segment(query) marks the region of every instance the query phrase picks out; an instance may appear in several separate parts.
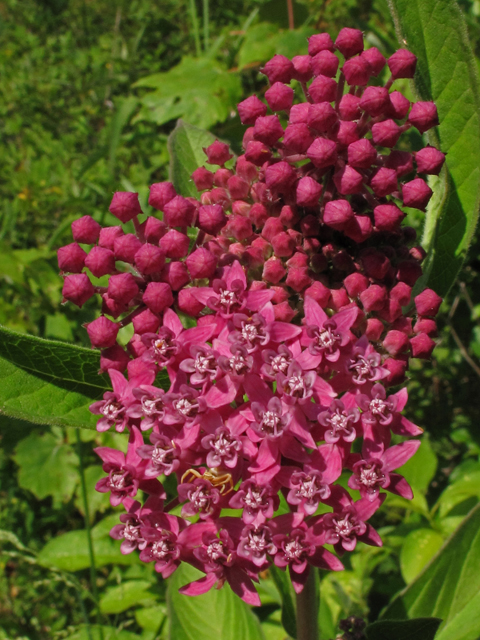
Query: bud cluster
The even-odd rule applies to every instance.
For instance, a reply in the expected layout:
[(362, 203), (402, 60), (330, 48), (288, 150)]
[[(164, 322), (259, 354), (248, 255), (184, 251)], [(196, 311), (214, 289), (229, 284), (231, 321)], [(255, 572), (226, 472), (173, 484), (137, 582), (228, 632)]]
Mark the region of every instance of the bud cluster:
[[(169, 182), (151, 185), (149, 204), (164, 215), (138, 219), (142, 213), (136, 193), (115, 192), (109, 211), (123, 224), (133, 222), (135, 233), (126, 233), (121, 225), (103, 228), (88, 215), (72, 224), (74, 242), (58, 251), (59, 267), (65, 275), (63, 298), (81, 306), (97, 292), (102, 298), (102, 315), (86, 327), (93, 347), (102, 349), (101, 368), (109, 373), (114, 388), (90, 409), (100, 416), (97, 429), (130, 432), (127, 455), (108, 448), (97, 449), (107, 474), (96, 489), (110, 493), (112, 505), (123, 503), (127, 512), (112, 532), (126, 554), (138, 548), (141, 560), (155, 562), (155, 569), (167, 578), (183, 560), (202, 570), (206, 576), (181, 590), (192, 596), (226, 581), (247, 603), (260, 604), (252, 582), (271, 563), (288, 569), (295, 589), (301, 592), (311, 565), (333, 570), (343, 569), (340, 560), (323, 546), (331, 543), (338, 555), (354, 549), (358, 541), (381, 546), (381, 539), (368, 521), (383, 502), (386, 490), (411, 499), (410, 485), (395, 471), (417, 451), (421, 429), (401, 415), (408, 399), (405, 387), (391, 394), (388, 389), (403, 382), (410, 358), (429, 358), (433, 348), (440, 298), (428, 288), (412, 299), (412, 288), (422, 273), (423, 249), (415, 244), (415, 230), (402, 225), (405, 206), (424, 210), (432, 193), (422, 176), (439, 174), (445, 155), (429, 146), (414, 154), (395, 149), (401, 134), (413, 125), (421, 134), (438, 123), (434, 103), (411, 103), (391, 86), (397, 78), (412, 78), (417, 58), (403, 48), (386, 60), (376, 48), (365, 50), (361, 31), (345, 28), (334, 43), (326, 33), (310, 37), (308, 55), (289, 58), (276, 54), (262, 69), (270, 83), (263, 102), (254, 95), (237, 106), (245, 126), (244, 154), (237, 158), (234, 170), (226, 167), (232, 155), (227, 145), (217, 140), (205, 150), (207, 163), (218, 166), (216, 172), (200, 166), (192, 175), (200, 199), (182, 197)], [(177, 496), (168, 505), (160, 478), (171, 475), (177, 480)], [(125, 350), (117, 342), (118, 330), (132, 322), (134, 334)], [(159, 371), (166, 371), (171, 385), (165, 391), (154, 384)], [(108, 275), (108, 287), (95, 286), (86, 270), (96, 278)], [(143, 505), (135, 499), (139, 488), (150, 496)], [(354, 497), (338, 480), (345, 472)], [(378, 83), (385, 66), (391, 73), (383, 86)], [(291, 81), (307, 99), (299, 103)], [(407, 438), (392, 446), (392, 434)]]

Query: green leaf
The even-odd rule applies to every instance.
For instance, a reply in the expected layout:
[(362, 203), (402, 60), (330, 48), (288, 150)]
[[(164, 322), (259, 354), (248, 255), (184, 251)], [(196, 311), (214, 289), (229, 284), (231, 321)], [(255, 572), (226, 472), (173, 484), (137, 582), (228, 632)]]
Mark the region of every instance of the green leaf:
[(100, 599), (100, 611), (105, 614), (118, 614), (136, 605), (150, 602), (156, 598), (148, 590), (152, 584), (148, 581), (142, 580), (129, 580), (117, 586), (108, 588)]
[(42, 499), (52, 495), (55, 504), (66, 502), (72, 497), (79, 478), (78, 471), (78, 458), (72, 447), (50, 433), (43, 434), (33, 433), (26, 438), (20, 441), (16, 448), (13, 458), (19, 467), (18, 476), (18, 483), (22, 488), (30, 490), (37, 498)]
[(118, 630), (114, 627), (101, 625), (103, 626), (94, 625), (88, 626), (83, 625), (71, 635), (68, 635), (64, 640), (139, 640), (141, 637), (126, 630)]
[(480, 573), (478, 569), (480, 565), (480, 505), (474, 509), (440, 551), (413, 582), (397, 596), (382, 614), (383, 618), (398, 619), (439, 616), (443, 621), (435, 640), (477, 640), (480, 635)]
[(277, 53), (290, 57), (306, 53), (308, 48), (307, 38), (314, 32), (311, 29), (279, 30), (277, 25), (267, 22), (262, 22), (249, 29), (240, 49), (239, 54), (239, 68), (242, 69), (248, 66), (258, 65), (267, 61)]
[(272, 565), (270, 568), (270, 573), (275, 584), (280, 594), (282, 602), (282, 622), (283, 626), (289, 635), (295, 638), (297, 634), (296, 627), (295, 593), (290, 579), (287, 573)]
[(216, 139), (211, 133), (179, 120), (176, 127), (169, 137), (168, 144), (168, 148), (170, 155), (170, 179), (173, 183), (177, 191), (184, 196), (198, 197), (198, 192), (191, 178), (192, 173), (199, 167), (206, 164), (206, 156), (202, 149), (208, 146)]
[(92, 402), (102, 397), (104, 391), (110, 388), (108, 377), (104, 375), (98, 375), (99, 363), (99, 352), (65, 343), (43, 339), (18, 333), (0, 327), (0, 414), (38, 424), (79, 427), (95, 429), (97, 419), (89, 412), (88, 407)]
[(241, 98), (242, 90), (239, 76), (228, 71), (212, 58), (194, 58), (185, 56), (178, 65), (166, 72), (154, 74), (143, 78), (134, 84), (134, 87), (144, 87), (156, 89), (140, 98), (143, 106), (136, 120), (147, 120), (160, 125), (182, 116), (192, 124), (204, 128), (209, 128), (219, 122), (224, 122)]
[(436, 633), (441, 622), (440, 618), (418, 618), (412, 620), (402, 621), (390, 620), (378, 621), (370, 625), (365, 629), (365, 633), (367, 640), (406, 640), (434, 640)]
[(463, 477), (447, 487), (440, 496), (437, 503), (439, 507), (439, 516), (442, 518), (449, 514), (456, 506), (470, 498), (480, 498), (480, 471), (466, 473)]
[[(91, 520), (94, 521), (96, 513), (102, 513), (110, 507), (108, 493), (102, 493), (95, 490), (95, 486), (100, 479), (105, 476), (101, 464), (89, 466), (85, 470), (85, 479), (87, 494), (88, 507)], [(84, 516), (84, 503), (81, 485), (79, 484), (76, 491), (75, 498), (75, 506)]]
[(413, 581), (421, 571), (426, 564), (431, 560), (443, 545), (444, 539), (442, 535), (435, 530), (422, 528), (409, 533), (403, 543), (400, 555), (400, 565), (402, 576), (407, 584)]
[(429, 485), (435, 475), (438, 464), (438, 459), (431, 446), (429, 438), (426, 434), (422, 439), (421, 444), (416, 454), (408, 462), (398, 469), (398, 473), (403, 475), (412, 487), (415, 493), (417, 492), (426, 493)]
[(418, 56), (418, 65), (414, 83), (420, 100), (434, 100), (437, 105), (440, 123), (438, 130), (429, 132), (429, 141), (447, 153), (446, 167), (440, 176), (432, 181), (435, 196), (428, 209), (423, 240), (423, 245), (429, 254), (424, 269), (423, 285), (427, 282), (440, 296), (445, 296), (460, 270), (477, 223), (480, 199), (480, 136), (478, 72), (468, 39), (464, 18), (456, 0), (389, 0), (400, 42)]
[(164, 605), (155, 605), (157, 606), (138, 609), (135, 612), (135, 618), (140, 627), (145, 630), (157, 633), (160, 627), (164, 621), (166, 616), (166, 610)]
[(199, 578), (204, 574), (189, 565), (182, 564), (168, 581), (167, 602), (170, 624), (170, 640), (209, 640), (213, 638), (233, 640), (263, 640), (264, 636), (257, 618), (243, 601), (233, 593), (227, 584), (220, 590), (212, 589), (207, 593), (200, 596), (191, 597), (179, 594), (178, 589), (184, 585)]

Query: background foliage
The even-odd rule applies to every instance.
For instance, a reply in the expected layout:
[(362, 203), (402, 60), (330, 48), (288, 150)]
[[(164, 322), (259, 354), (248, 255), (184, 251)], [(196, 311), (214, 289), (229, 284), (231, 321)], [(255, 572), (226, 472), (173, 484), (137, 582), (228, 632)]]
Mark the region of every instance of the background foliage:
[[(25, 334), (87, 345), (83, 323), (95, 317), (96, 305), (92, 300), (80, 311), (61, 304), (61, 282), (57, 272), (55, 248), (69, 241), (71, 220), (87, 213), (108, 223), (108, 206), (113, 190), (136, 190), (145, 204), (149, 183), (167, 179), (169, 168), (167, 140), (178, 118), (211, 131), (239, 151), (243, 129), (234, 112), (235, 104), (254, 91), (261, 93), (267, 86), (258, 68), (277, 51), (291, 56), (306, 51), (306, 36), (321, 29), (334, 34), (344, 25), (363, 28), (369, 41), (389, 56), (398, 46), (387, 0), (303, 0), (295, 5), (295, 30), (289, 30), (286, 3), (275, 0), (218, 0), (209, 6), (193, 0), (115, 0), (4, 0), (0, 5), (0, 118), (2, 126), (0, 180), (0, 324)], [(20, 371), (14, 364), (23, 358), (25, 342), (4, 331), (0, 336), (2, 353), (10, 356), (0, 362), (0, 381), (9, 398), (9, 417), (0, 416), (0, 638), (103, 640), (233, 638), (231, 628), (238, 628), (238, 638), (280, 640), (295, 632), (294, 599), (281, 571), (266, 576), (260, 587), (262, 606), (253, 612), (224, 588), (194, 601), (177, 595), (175, 587), (189, 579), (176, 574), (168, 586), (134, 556), (122, 556), (108, 532), (118, 518), (105, 495), (93, 491), (102, 471), (92, 446), (125, 446), (125, 437), (69, 428), (89, 419), (85, 408), (106, 384), (96, 374), (95, 358), (71, 349), (62, 358), (63, 378), (72, 379), (72, 389), (60, 421), (49, 415), (42, 381), (50, 380), (58, 352), (47, 341)], [(468, 256), (445, 302), (440, 338), (432, 363), (415, 364), (409, 384), (410, 417), (428, 432), (418, 454), (402, 470), (416, 492), (412, 504), (390, 494), (375, 523), (386, 543), (382, 549), (362, 547), (348, 559), (346, 572), (324, 576), (321, 588), (320, 626), (323, 640), (336, 637), (339, 620), (353, 614), (374, 621), (399, 591), (383, 618), (439, 616), (445, 620), (438, 639), (477, 640), (479, 576), (448, 571), (459, 566), (455, 553), (469, 547), (468, 567), (478, 566), (480, 555), (478, 529), (480, 490), (480, 404), (477, 397), (480, 374), (480, 244), (476, 233)], [(480, 53), (480, 1), (461, 1), (477, 66)], [(462, 112), (449, 122), (448, 112), (441, 113), (440, 140), (448, 146), (449, 126), (454, 128)], [(199, 148), (190, 134), (177, 130), (173, 141)], [(187, 189), (191, 186), (179, 163), (172, 165), (173, 174)], [(368, 640), (381, 637), (386, 628), (371, 625)], [(438, 562), (425, 567), (453, 533)], [(405, 1), (395, 0), (391, 4), (404, 16)], [(443, 91), (437, 73), (434, 89), (436, 100)], [(448, 593), (438, 594), (435, 584), (449, 583)], [(425, 6), (430, 2), (408, 1), (409, 10)], [(79, 380), (77, 355), (84, 363), (81, 386)], [(469, 133), (456, 153), (467, 153)], [(407, 628), (397, 636), (413, 638), (415, 632)], [(464, 256), (463, 248), (453, 269), (456, 274)], [(415, 149), (421, 142), (411, 133), (410, 144)], [(427, 589), (430, 597), (422, 600), (415, 595)], [(92, 569), (89, 538), (96, 558)], [(448, 210), (442, 228), (449, 232)], [(424, 222), (414, 218), (419, 235)]]

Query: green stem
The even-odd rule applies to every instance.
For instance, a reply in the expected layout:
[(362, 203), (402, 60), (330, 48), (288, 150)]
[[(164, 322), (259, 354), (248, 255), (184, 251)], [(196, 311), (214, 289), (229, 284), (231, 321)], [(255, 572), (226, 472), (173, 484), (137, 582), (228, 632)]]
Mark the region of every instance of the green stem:
[(209, 0), (203, 0), (203, 25), (204, 45), (204, 49), (205, 53), (208, 53), (209, 47)]
[(85, 526), (87, 534), (88, 545), (90, 564), (90, 579), (93, 598), (95, 602), (97, 623), (100, 631), (100, 638), (103, 640), (103, 632), (101, 624), (101, 620), (99, 604), (99, 597), (97, 583), (96, 567), (90, 519), (87, 491), (85, 476), (85, 470), (84, 468), (80, 433), (78, 429), (76, 430), (77, 452), (79, 459), (79, 466), (84, 514)]
[(297, 640), (319, 640), (318, 616), (319, 600), (319, 594), (317, 588), (316, 568), (310, 567), (309, 576), (302, 592), (296, 596), (297, 608)]
[(189, 0), (189, 8), (192, 25), (194, 38), (195, 42), (196, 56), (199, 57), (201, 56), (201, 45), (199, 29), (198, 19), (196, 7), (195, 0)]

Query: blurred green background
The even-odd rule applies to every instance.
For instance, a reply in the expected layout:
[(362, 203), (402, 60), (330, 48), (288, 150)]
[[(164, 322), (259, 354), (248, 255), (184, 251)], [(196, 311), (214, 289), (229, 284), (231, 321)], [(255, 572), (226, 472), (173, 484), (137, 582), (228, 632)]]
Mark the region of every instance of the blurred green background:
[[(307, 36), (324, 29), (334, 36), (344, 25), (363, 29), (368, 42), (389, 55), (398, 47), (386, 0), (299, 0), (295, 5), (295, 29), (288, 29), (287, 3), (282, 0), (157, 0), (5, 0), (0, 3), (0, 157), (0, 325), (39, 336), (87, 344), (83, 323), (94, 318), (97, 308), (92, 300), (81, 310), (61, 304), (61, 284), (54, 250), (70, 241), (70, 222), (88, 213), (101, 222), (109, 220), (108, 206), (114, 190), (137, 190), (145, 206), (149, 184), (168, 179), (168, 137), (178, 117), (213, 132), (239, 151), (243, 132), (234, 105), (254, 91), (261, 95), (267, 84), (258, 69), (276, 52), (291, 56), (306, 52)], [(79, 468), (84, 466), (97, 560), (97, 580), (101, 624), (122, 630), (112, 638), (167, 638), (165, 587), (150, 565), (142, 565), (134, 556), (122, 557), (107, 532), (117, 519), (104, 494), (95, 494), (93, 487), (102, 473), (92, 445), (124, 446), (123, 436), (86, 433), (64, 432), (55, 428), (32, 428), (12, 420), (0, 418), (0, 638), (89, 638), (84, 626), (97, 608), (91, 586)], [(413, 504), (391, 496), (374, 523), (386, 539), (383, 549), (362, 547), (347, 560), (347, 572), (324, 579), (322, 590), (322, 640), (334, 636), (338, 620), (352, 614), (373, 618), (401, 587), (409, 583), (480, 498), (480, 246), (477, 235), (462, 271), (441, 310), (439, 343), (431, 363), (413, 361), (407, 415), (427, 431), (420, 453), (403, 470), (417, 493)], [(280, 623), (279, 594), (267, 575), (260, 592), (264, 605), (254, 613), (262, 620), (266, 640), (286, 638)], [(480, 56), (480, 1), (461, 1), (475, 54)], [(421, 229), (421, 218), (409, 222)]]

